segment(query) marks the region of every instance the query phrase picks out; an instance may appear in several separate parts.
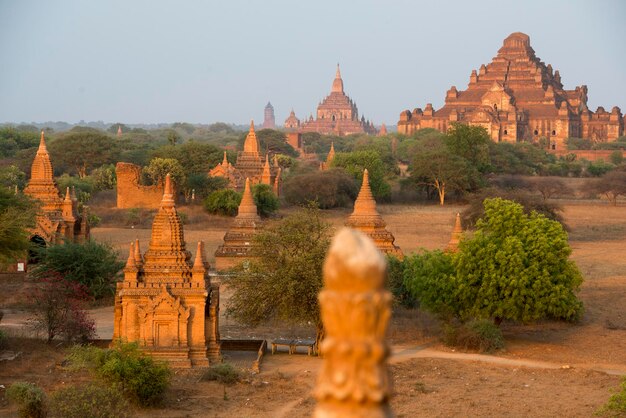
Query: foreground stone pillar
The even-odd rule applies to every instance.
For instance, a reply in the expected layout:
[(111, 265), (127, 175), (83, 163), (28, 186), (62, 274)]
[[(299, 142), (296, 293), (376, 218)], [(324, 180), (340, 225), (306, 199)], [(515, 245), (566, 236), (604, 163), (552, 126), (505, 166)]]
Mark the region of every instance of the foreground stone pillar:
[(388, 404), (391, 393), (391, 387), (386, 362), (389, 351), (384, 339), (391, 310), (391, 295), (384, 287), (386, 275), (386, 262), (371, 240), (360, 232), (344, 228), (334, 238), (324, 264), (324, 287), (319, 296), (322, 320), (326, 331), (326, 337), (319, 348), (324, 358), (314, 395), (318, 402), (313, 416), (317, 418), (356, 418), (391, 417), (392, 413)]

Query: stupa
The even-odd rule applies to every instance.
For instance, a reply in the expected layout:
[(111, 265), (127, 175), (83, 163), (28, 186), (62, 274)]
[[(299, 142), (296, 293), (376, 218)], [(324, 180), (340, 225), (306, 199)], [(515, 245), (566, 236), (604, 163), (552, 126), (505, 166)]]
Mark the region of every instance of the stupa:
[(449, 242), (447, 245), (446, 250), (448, 252), (457, 252), (459, 243), (460, 242), (463, 231), (461, 222), (461, 218), (459, 213), (457, 213), (456, 216), (454, 228)]
[(361, 188), (354, 205), (354, 211), (349, 217), (345, 225), (348, 227), (358, 230), (370, 237), (381, 252), (402, 258), (403, 254), (400, 248), (394, 244), (395, 239), (392, 233), (386, 230), (386, 223), (376, 209), (376, 203), (372, 194), (369, 182), (369, 175), (367, 169), (365, 169)]
[(238, 209), (238, 213), (234, 221), (234, 225), (230, 229), (224, 236), (224, 243), (218, 247), (215, 253), (216, 264), (215, 267), (218, 271), (226, 270), (235, 266), (250, 258), (250, 253), (253, 247), (253, 237), (263, 225), (256, 206), (251, 192), (249, 179), (246, 179), (245, 187), (242, 199)]
[(321, 162), (320, 165), (320, 169), (323, 170), (328, 170), (331, 166), (333, 160), (335, 156), (334, 142), (331, 142), (331, 147), (328, 154), (325, 162)]
[(40, 144), (31, 167), (31, 177), (23, 193), (41, 202), (41, 207), (37, 217), (36, 227), (31, 231), (31, 241), (41, 244), (45, 243), (49, 244), (58, 243), (63, 239), (77, 241), (89, 238), (89, 230), (87, 222), (86, 210), (82, 214), (78, 214), (78, 202), (70, 193), (70, 189), (66, 188), (65, 199), (61, 198), (53, 177), (53, 169), (50, 157), (45, 142), (44, 131), (41, 131)]
[(130, 342), (137, 342), (140, 348), (156, 358), (166, 360), (174, 367), (206, 366), (220, 360), (220, 348), (218, 328), (219, 296), (219, 286), (212, 286), (207, 276), (208, 264), (204, 261), (203, 243), (199, 241), (195, 260), (192, 266), (190, 253), (186, 249), (183, 227), (175, 207), (172, 183), (168, 173), (161, 205), (154, 219), (149, 247), (142, 259), (138, 241), (131, 243), (128, 260), (124, 270), (124, 280), (117, 284), (115, 300), (113, 341), (119, 339)]

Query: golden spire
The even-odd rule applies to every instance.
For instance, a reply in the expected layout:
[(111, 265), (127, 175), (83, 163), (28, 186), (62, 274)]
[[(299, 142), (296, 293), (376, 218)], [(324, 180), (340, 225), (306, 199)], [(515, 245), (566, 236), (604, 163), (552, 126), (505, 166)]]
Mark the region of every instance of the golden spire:
[(203, 241), (198, 241), (196, 254), (194, 262), (193, 269), (194, 270), (198, 271), (199, 270), (205, 270), (204, 251), (204, 245)]
[(126, 265), (124, 270), (128, 270), (135, 271), (137, 270), (137, 267), (135, 259), (135, 252), (134, 247), (135, 249), (134, 243), (131, 241), (129, 248), (129, 256), (128, 256)]
[(257, 208), (255, 204), (253, 196), (251, 191), (249, 178), (246, 178), (245, 186), (241, 202), (238, 209), (238, 213), (237, 218), (253, 218), (258, 219)]
[(330, 166), (330, 164), (333, 160), (335, 156), (334, 142), (335, 141), (331, 142), (331, 147), (327, 156), (326, 163), (327, 166)]
[(168, 173), (166, 176), (165, 183), (164, 192), (161, 204), (162, 207), (174, 207), (175, 205), (174, 195), (172, 183), (170, 174)]
[(454, 252), (458, 251), (458, 247), (463, 231), (461, 221), (460, 213), (457, 213), (456, 216), (454, 228), (449, 242), (445, 250), (449, 252)]
[(261, 179), (261, 183), (264, 184), (270, 185), (271, 183), (271, 174), (268, 154), (266, 154), (266, 158), (262, 173)]
[(251, 120), (250, 128), (249, 132), (246, 137), (244, 144), (244, 152), (258, 154), (259, 152), (259, 145), (258, 140), (255, 133), (254, 124), (253, 120)]
[(337, 64), (336, 76), (333, 82), (331, 92), (338, 92), (343, 94), (344, 90), (343, 89), (343, 83), (340, 72), (339, 64)]
[(40, 142), (37, 154), (48, 154), (44, 136), (44, 130), (42, 130), (41, 133), (40, 138)]
[(227, 167), (229, 163), (227, 157), (227, 151), (224, 151), (223, 156), (222, 166), (225, 168)]
[(379, 216), (376, 207), (376, 203), (372, 194), (369, 182), (369, 177), (368, 170), (364, 169), (362, 185), (354, 205), (354, 210), (352, 216), (357, 215), (370, 215)]
[(139, 239), (136, 239), (135, 241), (134, 256), (136, 264), (139, 265), (143, 263), (143, 259), (141, 253)]
[(66, 192), (64, 200), (66, 202), (70, 202), (72, 201), (70, 193), (70, 186), (66, 187)]

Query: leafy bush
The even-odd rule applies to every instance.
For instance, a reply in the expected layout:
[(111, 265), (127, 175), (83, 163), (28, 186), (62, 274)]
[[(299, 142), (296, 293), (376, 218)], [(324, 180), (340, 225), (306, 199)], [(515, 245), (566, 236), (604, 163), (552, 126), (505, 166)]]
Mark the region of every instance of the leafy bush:
[(619, 391), (613, 394), (605, 405), (597, 411), (597, 414), (606, 416), (617, 417), (626, 416), (626, 377), (624, 377), (620, 386)]
[(16, 382), (9, 386), (6, 391), (6, 396), (8, 400), (17, 404), (18, 406), (18, 414), (20, 418), (45, 418), (47, 413), (46, 406), (46, 396), (43, 390), (34, 384), (25, 382)]
[(447, 319), (458, 314), (458, 308), (455, 304), (454, 299), (455, 285), (453, 279), (455, 272), (451, 255), (438, 250), (421, 254), (415, 254), (405, 257), (404, 262), (403, 284), (407, 290), (418, 302), (421, 307), (436, 314), (442, 318)]
[(87, 220), (89, 227), (93, 228), (94, 227), (98, 226), (101, 222), (102, 219), (97, 215), (93, 213), (89, 212), (91, 213), (88, 213)]
[(33, 273), (37, 277), (41, 277), (55, 271), (67, 280), (81, 284), (87, 287), (91, 295), (97, 299), (113, 293), (115, 281), (124, 263), (118, 261), (117, 252), (108, 244), (89, 240), (83, 243), (66, 242), (60, 245), (54, 245), (40, 250), (40, 261)]
[(208, 195), (203, 202), (206, 211), (213, 214), (217, 214), (229, 216), (235, 216), (237, 213), (239, 205), (241, 201), (242, 195), (233, 190), (227, 189), (222, 190), (218, 190)]
[(123, 395), (120, 391), (113, 387), (106, 387), (91, 383), (86, 385), (72, 386), (61, 389), (52, 394), (50, 402), (50, 412), (52, 417), (67, 418), (82, 418), (87, 417), (110, 418), (118, 418), (130, 417), (128, 402), (124, 399)]
[(32, 328), (38, 331), (44, 331), (48, 342), (52, 341), (55, 336), (62, 336), (68, 341), (85, 342), (95, 336), (95, 322), (89, 318), (83, 306), (85, 301), (90, 299), (86, 287), (78, 283), (65, 280), (57, 273), (51, 273), (43, 277), (32, 292), (30, 298), (33, 306), (32, 311), (32, 316), (29, 320)]
[(209, 381), (216, 381), (223, 384), (232, 384), (237, 382), (240, 378), (240, 373), (232, 364), (224, 362), (210, 367), (202, 376), (202, 380)]
[(169, 385), (171, 377), (171, 371), (166, 363), (156, 361), (140, 351), (136, 343), (124, 343), (118, 342), (114, 348), (105, 350), (92, 347), (74, 347), (68, 357), (73, 367), (79, 368), (84, 367), (95, 370), (96, 374), (109, 383), (113, 385), (122, 392), (130, 399), (144, 406), (157, 404), (161, 402), (163, 394)]
[(481, 352), (492, 352), (504, 348), (504, 340), (501, 330), (492, 321), (482, 319), (473, 320), (461, 325), (454, 325), (449, 323), (444, 326), (444, 342), (448, 345), (468, 349), (477, 350)]
[(396, 303), (407, 308), (412, 308), (416, 306), (416, 299), (412, 297), (404, 283), (404, 273), (405, 265), (404, 260), (401, 260), (394, 256), (389, 255), (387, 256), (388, 276), (387, 285), (389, 290), (392, 294)]
[(283, 194), (287, 203), (295, 205), (303, 205), (310, 201), (316, 201), (321, 209), (325, 209), (349, 206), (354, 200), (358, 193), (358, 189), (354, 179), (343, 170), (339, 168), (323, 171), (315, 171), (290, 177), (284, 182), (283, 189)]
[(604, 175), (615, 168), (614, 164), (604, 162), (603, 160), (599, 160), (591, 163), (587, 167), (587, 171), (590, 175), (595, 177), (599, 177)]
[(98, 168), (94, 169), (91, 173), (89, 177), (91, 178), (93, 186), (95, 191), (109, 190), (113, 189), (116, 185), (116, 174), (115, 167), (112, 163), (108, 165), (104, 165)]
[(255, 203), (257, 207), (259, 215), (263, 217), (267, 217), (278, 209), (279, 205), (279, 199), (274, 193), (269, 185), (265, 184), (258, 184), (253, 186), (252, 191)]

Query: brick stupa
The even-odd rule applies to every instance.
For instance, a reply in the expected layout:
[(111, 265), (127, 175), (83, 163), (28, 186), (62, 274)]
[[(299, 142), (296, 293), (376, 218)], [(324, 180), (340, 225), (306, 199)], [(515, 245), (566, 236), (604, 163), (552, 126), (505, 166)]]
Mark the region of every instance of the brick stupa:
[(219, 361), (220, 353), (218, 326), (219, 298), (219, 287), (212, 286), (207, 276), (208, 267), (203, 255), (203, 244), (199, 241), (195, 261), (191, 265), (191, 255), (186, 249), (182, 224), (175, 208), (172, 183), (168, 173), (161, 205), (154, 219), (149, 247), (142, 258), (138, 241), (131, 243), (128, 260), (124, 270), (124, 281), (117, 284), (115, 301), (113, 338), (138, 343), (141, 349), (155, 357), (167, 361), (175, 367), (207, 366), (211, 363)]
[(244, 144), (243, 151), (239, 152), (234, 166), (227, 161), (225, 152), (223, 162), (219, 164), (209, 171), (209, 175), (215, 177), (223, 177), (229, 180), (229, 187), (235, 190), (243, 190), (246, 178), (249, 178), (252, 185), (263, 183), (271, 186), (276, 194), (280, 189), (280, 168), (276, 165), (270, 165), (268, 155), (264, 160), (260, 151), (260, 147), (258, 139), (255, 132), (254, 121), (251, 121), (249, 132), (246, 137)]
[(42, 130), (39, 147), (31, 167), (31, 177), (23, 193), (41, 202), (41, 207), (36, 220), (36, 226), (31, 232), (31, 240), (38, 241), (42, 240), (46, 243), (57, 243), (64, 239), (78, 241), (89, 238), (89, 231), (85, 209), (79, 216), (77, 199), (70, 194), (69, 187), (66, 191), (65, 198), (61, 198), (53, 177), (53, 169), (50, 157), (45, 142), (44, 132)]
[(250, 180), (246, 179), (245, 187), (242, 199), (238, 209), (238, 213), (234, 221), (234, 225), (230, 229), (224, 236), (224, 244), (220, 245), (215, 253), (216, 264), (215, 266), (216, 270), (221, 271), (226, 270), (235, 266), (250, 258), (250, 253), (253, 247), (253, 237), (263, 225), (255, 204), (250, 187)]
[(403, 254), (400, 248), (394, 244), (395, 239), (392, 233), (386, 230), (386, 223), (376, 209), (376, 203), (372, 194), (369, 182), (369, 175), (367, 169), (365, 169), (361, 188), (354, 205), (354, 211), (349, 217), (345, 225), (348, 227), (358, 230), (370, 237), (374, 242), (376, 246), (382, 253), (393, 255), (399, 258), (403, 258)]

